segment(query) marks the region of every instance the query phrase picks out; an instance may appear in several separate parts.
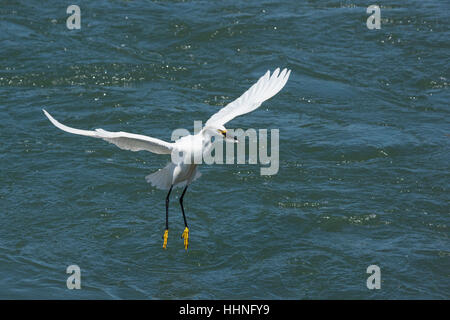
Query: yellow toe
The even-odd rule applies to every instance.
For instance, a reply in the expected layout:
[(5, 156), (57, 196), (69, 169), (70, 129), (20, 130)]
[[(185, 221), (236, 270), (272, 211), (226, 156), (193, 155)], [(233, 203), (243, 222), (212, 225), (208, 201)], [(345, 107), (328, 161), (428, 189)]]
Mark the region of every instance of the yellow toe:
[(165, 249), (166, 249), (168, 236), (168, 229), (166, 229), (164, 233), (163, 240), (164, 238), (163, 247)]
[(184, 240), (184, 245), (186, 251), (188, 248), (189, 231), (188, 227), (186, 227), (183, 232), (182, 237)]

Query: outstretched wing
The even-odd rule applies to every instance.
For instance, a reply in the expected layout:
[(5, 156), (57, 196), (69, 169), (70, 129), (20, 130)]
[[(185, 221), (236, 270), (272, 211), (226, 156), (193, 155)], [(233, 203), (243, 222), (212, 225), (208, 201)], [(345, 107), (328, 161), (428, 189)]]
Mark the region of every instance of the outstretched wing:
[(111, 132), (101, 129), (97, 129), (94, 131), (75, 129), (62, 124), (52, 117), (47, 111), (43, 109), (44, 113), (52, 123), (53, 125), (62, 130), (70, 133), (103, 139), (117, 146), (122, 149), (134, 151), (139, 151), (143, 150), (152, 152), (158, 154), (170, 154), (172, 150), (172, 144), (158, 139), (142, 135), (124, 132)]
[(284, 69), (280, 74), (280, 70), (278, 67), (270, 76), (270, 70), (263, 76), (249, 89), (237, 99), (230, 103), (215, 114), (206, 122), (205, 126), (211, 125), (216, 126), (221, 126), (238, 116), (248, 113), (256, 109), (265, 101), (269, 99), (279, 92), (285, 85), (290, 75), (291, 70)]

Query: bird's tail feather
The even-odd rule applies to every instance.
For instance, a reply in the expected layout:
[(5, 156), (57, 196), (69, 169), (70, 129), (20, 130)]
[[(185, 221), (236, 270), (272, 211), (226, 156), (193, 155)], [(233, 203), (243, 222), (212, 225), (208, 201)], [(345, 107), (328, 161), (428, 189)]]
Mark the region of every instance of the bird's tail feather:
[[(176, 166), (172, 163), (168, 163), (165, 167), (151, 174), (150, 174), (145, 177), (146, 181), (155, 187), (159, 189), (166, 190), (170, 189), (172, 182), (173, 176), (173, 172)], [(195, 176), (189, 181), (184, 180), (184, 181), (175, 184), (174, 187), (185, 187), (186, 183), (190, 183), (198, 179), (201, 175), (200, 171), (196, 168)]]
[(145, 177), (146, 181), (156, 188), (164, 190), (168, 190), (170, 187), (172, 183), (173, 171), (175, 167), (174, 163), (169, 163), (163, 168)]

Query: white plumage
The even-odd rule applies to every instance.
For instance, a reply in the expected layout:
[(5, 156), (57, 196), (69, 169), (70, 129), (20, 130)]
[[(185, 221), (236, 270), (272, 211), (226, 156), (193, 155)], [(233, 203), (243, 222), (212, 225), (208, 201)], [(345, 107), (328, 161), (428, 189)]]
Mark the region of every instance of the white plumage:
[[(228, 122), (236, 117), (250, 112), (258, 108), (262, 103), (275, 95), (283, 88), (287, 81), (291, 71), (286, 69), (280, 72), (278, 67), (271, 75), (269, 70), (254, 85), (238, 98), (224, 107), (210, 118), (201, 132), (194, 136), (192, 135), (183, 137), (173, 143), (166, 142), (159, 139), (143, 135), (124, 132), (111, 132), (101, 129), (97, 129), (94, 131), (75, 129), (62, 124), (55, 119), (45, 110), (42, 111), (54, 125), (60, 129), (67, 132), (96, 138), (100, 138), (113, 144), (124, 150), (137, 151), (143, 150), (158, 154), (168, 154), (183, 151), (186, 158), (192, 155), (193, 149), (202, 150), (201, 152), (208, 151), (205, 144), (210, 136), (216, 134), (215, 129), (226, 130), (223, 126)], [(200, 176), (198, 172), (197, 165), (180, 163), (175, 164), (171, 162), (164, 168), (146, 177), (147, 182), (160, 189), (169, 189), (171, 185), (178, 186), (183, 186), (190, 183)]]
[(280, 70), (278, 67), (271, 76), (268, 70), (265, 75), (260, 78), (253, 86), (237, 99), (230, 103), (215, 114), (206, 122), (205, 126), (222, 126), (236, 117), (250, 112), (256, 109), (265, 101), (277, 94), (285, 85), (290, 75), (291, 70), (284, 69), (280, 74)]
[[(250, 112), (256, 109), (265, 101), (277, 94), (285, 85), (292, 71), (285, 69), (281, 73), (278, 67), (271, 75), (269, 71), (263, 76), (241, 96), (221, 109), (208, 120), (202, 130), (195, 135), (185, 136), (172, 143), (143, 135), (124, 132), (110, 132), (99, 128), (94, 131), (75, 129), (62, 124), (55, 119), (45, 110), (42, 111), (57, 128), (70, 133), (103, 139), (125, 150), (138, 151), (143, 150), (158, 154), (183, 154), (182, 158), (175, 162), (173, 160), (163, 168), (156, 172), (146, 176), (146, 180), (157, 188), (169, 190), (166, 200), (166, 228), (164, 249), (167, 241), (168, 225), (168, 198), (173, 187), (186, 186), (180, 199), (181, 204), (187, 187), (191, 182), (199, 177), (198, 165), (186, 160), (191, 159), (194, 154), (209, 152), (212, 146), (211, 141), (212, 136), (235, 141), (235, 137), (230, 136), (226, 131), (225, 124), (236, 117)], [(185, 248), (187, 248), (188, 229), (182, 205), (183, 215), (186, 227), (183, 237), (185, 238)]]

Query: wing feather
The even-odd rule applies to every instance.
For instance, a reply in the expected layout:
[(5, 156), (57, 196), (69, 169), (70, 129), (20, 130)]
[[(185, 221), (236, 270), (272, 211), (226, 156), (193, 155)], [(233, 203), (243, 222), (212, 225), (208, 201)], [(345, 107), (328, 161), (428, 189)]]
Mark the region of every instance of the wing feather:
[(54, 126), (62, 130), (70, 133), (92, 137), (96, 138), (100, 138), (115, 145), (124, 150), (139, 151), (143, 150), (159, 154), (170, 154), (172, 150), (172, 144), (159, 139), (154, 138), (142, 135), (124, 132), (111, 132), (101, 129), (97, 129), (94, 131), (75, 129), (62, 124), (52, 117), (47, 111), (43, 109), (44, 113)]
[(291, 71), (285, 68), (280, 74), (280, 70), (278, 67), (270, 76), (270, 71), (268, 71), (253, 85), (243, 94), (237, 99), (230, 103), (215, 114), (206, 122), (205, 126), (220, 126), (225, 124), (236, 117), (250, 112), (256, 109), (265, 101), (277, 94), (286, 84), (290, 75)]

